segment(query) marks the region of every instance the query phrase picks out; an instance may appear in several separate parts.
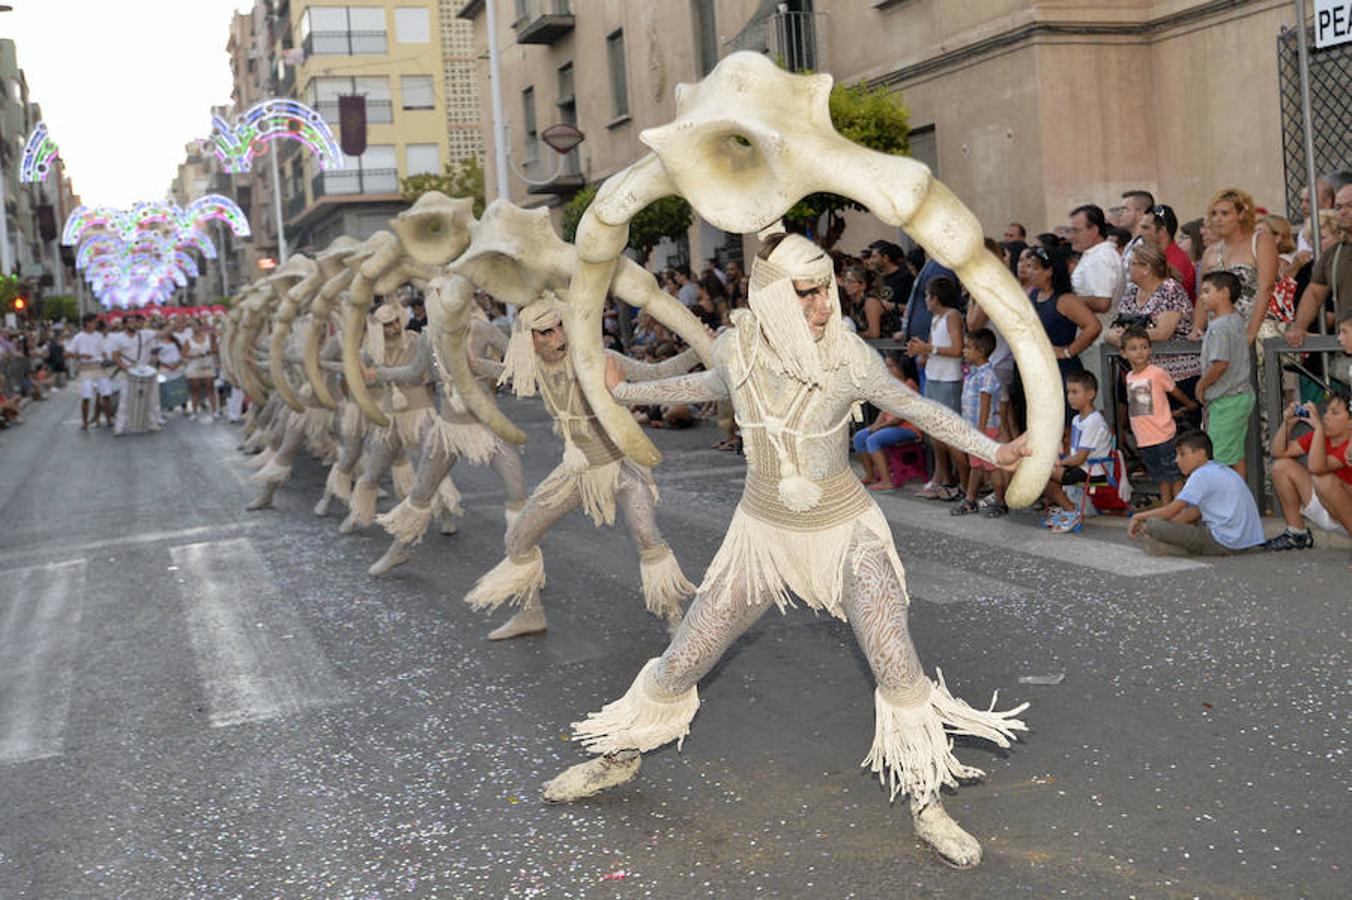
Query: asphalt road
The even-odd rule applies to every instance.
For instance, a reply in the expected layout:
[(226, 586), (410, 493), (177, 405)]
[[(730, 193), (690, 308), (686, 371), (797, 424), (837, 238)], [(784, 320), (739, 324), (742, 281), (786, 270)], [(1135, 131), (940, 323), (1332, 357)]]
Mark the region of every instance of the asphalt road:
[[(859, 765), (872, 741), (872, 683), (846, 625), (803, 610), (765, 616), (699, 686), (703, 704), (684, 747), (649, 754), (637, 781), (575, 807), (547, 807), (537, 797), (541, 783), (585, 755), (566, 740), (568, 723), (622, 693), (645, 660), (662, 652), (665, 630), (641, 608), (637, 558), (622, 530), (601, 532), (576, 513), (546, 538), (548, 635), (498, 644), (483, 640), (492, 624), (460, 602), (465, 591), (502, 553), (501, 489), (486, 469), (457, 469), (468, 512), (457, 537), (430, 536), (411, 563), (379, 583), (364, 574), (387, 543), (378, 529), (347, 537), (311, 513), (325, 470), (304, 460), (270, 512), (243, 512), (252, 492), (233, 426), (175, 420), (163, 434), (122, 438), (78, 432), (78, 401), (70, 390), (28, 410), (28, 424), (0, 435), (0, 897), (354, 896), (821, 897), (1344, 897), (1352, 895), (1348, 734), (1349, 571), (1346, 549), (1209, 562), (1147, 559), (1115, 528), (1098, 525), (1077, 536), (1043, 535), (1026, 512), (1004, 521), (952, 519), (942, 505), (894, 497), (881, 500), (910, 573), (913, 628), (923, 660), (971, 703), (1031, 701), (1029, 734), (1008, 753), (960, 740), (960, 757), (989, 775), (947, 799), (952, 815), (985, 843), (986, 860), (976, 872), (952, 872), (914, 839), (908, 816)], [(659, 434), (662, 529), (692, 579), (711, 559), (740, 491), (740, 458), (705, 449), (717, 436), (710, 428)], [(538, 404), (502, 401), (531, 434), (526, 473), (538, 481), (561, 451)], [(1059, 676), (1060, 684), (1020, 684), (1021, 676)]]

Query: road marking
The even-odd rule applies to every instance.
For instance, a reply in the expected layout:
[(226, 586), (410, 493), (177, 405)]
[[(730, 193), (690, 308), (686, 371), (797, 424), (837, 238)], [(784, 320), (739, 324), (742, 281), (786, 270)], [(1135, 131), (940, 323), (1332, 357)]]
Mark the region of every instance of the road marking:
[(1032, 595), (1033, 591), (1010, 582), (977, 574), (938, 560), (902, 555), (910, 598), (938, 604), (948, 604), (982, 598), (1001, 600), (1023, 599)]
[(1136, 546), (1095, 539), (1084, 535), (1060, 535), (1032, 526), (1025, 521), (990, 519), (978, 515), (955, 517), (948, 514), (949, 505), (891, 495), (875, 497), (890, 522), (944, 534), (987, 545), (1127, 577), (1142, 577), (1208, 568), (1210, 564), (1194, 559), (1149, 556)]
[(0, 762), (19, 762), (56, 756), (62, 753), (86, 586), (87, 560), (82, 559), (51, 565), (29, 567), (6, 575), (15, 587), (6, 603), (0, 604)]
[(85, 555), (93, 551), (132, 545), (163, 542), (209, 536), (219, 536), (223, 533), (255, 527), (263, 522), (259, 520), (248, 520), (237, 522), (229, 522), (183, 529), (146, 532), (76, 544), (22, 548), (0, 552), (0, 563), (19, 558), (30, 560), (33, 556), (42, 554), (49, 549), (63, 556)]
[(281, 717), (311, 707), (338, 702), (344, 696), (336, 674), (289, 602), (281, 593), (266, 562), (245, 537), (173, 547), (169, 553), (179, 569), (186, 621), (196, 664), (208, 701), (211, 726), (224, 727)]

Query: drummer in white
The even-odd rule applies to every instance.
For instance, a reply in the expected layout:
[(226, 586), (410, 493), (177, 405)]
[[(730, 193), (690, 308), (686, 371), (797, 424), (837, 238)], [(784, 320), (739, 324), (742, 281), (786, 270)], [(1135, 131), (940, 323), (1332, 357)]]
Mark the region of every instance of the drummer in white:
[(98, 314), (88, 313), (82, 319), (82, 330), (74, 335), (68, 343), (66, 350), (80, 384), (82, 423), (82, 431), (87, 432), (90, 426), (91, 410), (96, 425), (100, 407), (111, 424), (112, 418), (111, 401), (112, 387), (105, 350), (105, 339), (96, 329)]
[[(128, 314), (122, 321), (123, 330), (109, 334), (105, 341), (105, 351), (118, 371), (114, 377), (119, 381), (119, 398), (114, 427), (114, 436), (120, 436), (125, 433), (132, 401), (132, 391), (134, 384), (133, 369), (149, 366), (155, 346), (142, 330), (143, 317), (138, 314)], [(157, 420), (159, 402), (157, 381), (151, 377), (148, 387), (152, 394), (147, 399), (151, 415), (151, 431), (159, 431), (161, 426)]]

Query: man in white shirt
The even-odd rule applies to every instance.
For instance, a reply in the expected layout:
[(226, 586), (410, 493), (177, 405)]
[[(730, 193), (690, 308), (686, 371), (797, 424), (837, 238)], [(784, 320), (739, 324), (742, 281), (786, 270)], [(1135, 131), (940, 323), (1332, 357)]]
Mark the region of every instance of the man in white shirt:
[[(125, 433), (127, 418), (131, 403), (130, 398), (132, 383), (129, 373), (131, 369), (150, 364), (155, 345), (154, 332), (142, 329), (144, 318), (138, 314), (129, 314), (122, 320), (123, 330), (109, 334), (105, 342), (105, 351), (117, 370), (115, 377), (119, 383), (119, 399), (114, 428), (114, 436), (120, 436)], [(160, 431), (158, 403), (158, 382), (153, 382), (155, 395), (150, 399), (153, 423), (151, 430)]]
[(111, 425), (113, 417), (111, 407), (112, 384), (107, 375), (104, 337), (96, 331), (97, 315), (90, 312), (82, 318), (82, 330), (74, 335), (67, 344), (67, 354), (76, 372), (80, 385), (82, 420), (82, 433), (89, 430), (91, 409), (96, 425), (100, 408)]
[[(1072, 275), (1072, 289), (1099, 317), (1105, 332), (1113, 320), (1117, 304), (1125, 290), (1126, 280), (1121, 257), (1113, 243), (1105, 239), (1106, 221), (1102, 209), (1096, 205), (1088, 204), (1075, 208), (1070, 215), (1069, 238), (1073, 249), (1081, 255)], [(1102, 340), (1101, 333), (1082, 358), (1085, 368), (1095, 374), (1100, 384), (1106, 384), (1102, 370), (1099, 348)]]

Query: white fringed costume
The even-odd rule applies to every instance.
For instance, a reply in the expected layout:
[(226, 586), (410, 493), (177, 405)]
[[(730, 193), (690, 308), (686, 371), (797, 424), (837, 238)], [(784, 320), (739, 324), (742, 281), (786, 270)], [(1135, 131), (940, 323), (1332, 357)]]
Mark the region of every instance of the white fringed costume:
[[(416, 472), (406, 453), (407, 448), (420, 446), (424, 433), (436, 420), (433, 396), (429, 388), (430, 351), (419, 335), (404, 329), (403, 309), (396, 303), (389, 302), (376, 309), (368, 324), (364, 351), (376, 370), (375, 385), (380, 388), (379, 407), (389, 421), (387, 427), (368, 423), (362, 471), (352, 490), (348, 515), (340, 529), (346, 533), (356, 528), (369, 526), (375, 519), (380, 479), (390, 472), (396, 496), (401, 500), (413, 491), (416, 480)], [(391, 341), (384, 340), (383, 327), (389, 323), (399, 323), (398, 337)]]
[[(527, 614), (541, 609), (540, 591), (546, 581), (539, 541), (554, 523), (579, 505), (598, 527), (615, 523), (617, 508), (621, 509), (641, 558), (640, 571), (646, 608), (673, 627), (680, 621), (682, 601), (695, 591), (657, 528), (655, 514), (658, 492), (649, 470), (624, 457), (597, 422), (566, 357), (556, 363), (546, 363), (535, 354), (532, 333), (562, 324), (558, 302), (547, 296), (520, 311), (502, 368), (476, 364), (476, 371), (500, 372), (499, 383), (511, 382), (517, 396), (531, 396), (538, 390), (565, 446), (562, 462), (534, 489), (518, 520), (509, 527), (506, 537), (507, 557), (481, 578), (465, 598), (473, 608), (492, 611), (509, 599)], [(627, 378), (638, 380), (662, 378), (688, 371), (699, 359), (689, 351), (655, 366), (612, 353)]]
[[(442, 385), (440, 413), (424, 431), (415, 485), (398, 505), (375, 519), (394, 539), (384, 556), (368, 570), (373, 575), (382, 575), (409, 558), (408, 547), (421, 542), (433, 518), (441, 519), (445, 530), (451, 517), (462, 515), (459, 493), (449, 475), (453, 467), (461, 458), (474, 465), (490, 465), (503, 481), (507, 495), (505, 503), (506, 517), (510, 523), (526, 503), (526, 490), (519, 452), (471, 414), (461, 400), (437, 356), (428, 331), (421, 336), (428, 352), (418, 354), (414, 363), (426, 365), (422, 377)], [(507, 337), (480, 313), (471, 322), (469, 349), (473, 358), (482, 358), (491, 350), (506, 351)], [(378, 378), (408, 381), (416, 373), (378, 368)]]
[(706, 574), (681, 628), (661, 658), (649, 662), (624, 696), (574, 725), (576, 737), (591, 751), (605, 754), (649, 750), (685, 736), (698, 707), (696, 684), (726, 650), (772, 603), (784, 609), (794, 598), (850, 622), (876, 679), (874, 743), (863, 764), (879, 775), (891, 795), (908, 794), (917, 815), (940, 797), (940, 789), (983, 774), (955, 759), (951, 734), (977, 735), (1005, 748), (1025, 724), (1016, 718), (1027, 704), (1008, 711), (978, 710), (951, 695), (941, 673), (932, 681), (926, 677), (909, 635), (904, 574), (886, 518), (849, 468), (848, 422), (859, 403), (866, 402), (905, 418), (947, 444), (994, 462), (998, 446), (943, 406), (924, 399), (889, 376), (878, 354), (840, 326), (837, 307), (819, 340), (813, 340), (793, 281), (835, 287), (830, 258), (808, 240), (788, 235), (765, 260), (756, 259), (751, 275), (750, 310), (734, 313), (734, 327), (714, 341), (715, 370), (662, 381), (616, 386), (615, 398), (631, 405), (731, 399), (744, 441), (748, 469), (744, 492), (723, 543)]

